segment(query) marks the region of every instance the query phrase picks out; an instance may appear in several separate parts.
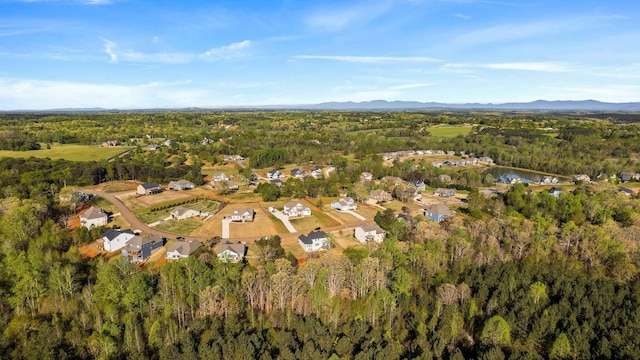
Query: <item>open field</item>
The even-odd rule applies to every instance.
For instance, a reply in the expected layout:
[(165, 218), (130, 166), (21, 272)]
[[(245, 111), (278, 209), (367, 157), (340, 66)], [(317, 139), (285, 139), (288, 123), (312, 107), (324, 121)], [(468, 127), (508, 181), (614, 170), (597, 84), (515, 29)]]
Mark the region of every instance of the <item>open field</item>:
[(273, 218), (262, 209), (258, 203), (242, 203), (238, 204), (233, 204), (224, 208), (212, 221), (221, 222), (220, 218), (226, 216), (230, 216), (235, 209), (248, 208), (252, 208), (255, 212), (254, 222), (240, 223), (230, 223), (229, 226), (231, 238), (261, 237), (275, 235), (279, 233), (279, 229), (275, 223), (276, 222), (282, 224), (278, 219)]
[(42, 158), (49, 158), (53, 160), (63, 159), (73, 161), (95, 161), (108, 159), (114, 156), (133, 149), (133, 147), (102, 147), (98, 145), (87, 145), (66, 144), (62, 145), (53, 145), (50, 149), (46, 149), (46, 144), (41, 150), (19, 151), (0, 150), (0, 157), (25, 158), (31, 157)]
[(440, 126), (430, 127), (428, 130), (431, 136), (438, 137), (451, 138), (455, 137), (459, 135), (466, 135), (471, 132), (474, 126), (466, 125), (467, 126), (459, 125), (444, 125)]

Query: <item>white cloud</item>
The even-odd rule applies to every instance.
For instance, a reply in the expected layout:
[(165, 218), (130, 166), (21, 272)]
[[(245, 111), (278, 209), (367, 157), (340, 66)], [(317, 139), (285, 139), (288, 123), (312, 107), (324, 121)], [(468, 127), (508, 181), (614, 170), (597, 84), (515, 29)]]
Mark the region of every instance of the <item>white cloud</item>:
[(391, 86), (390, 89), (395, 90), (406, 90), (419, 88), (431, 86), (434, 84), (430, 83), (410, 83), (412, 84), (407, 84), (397, 85)]
[(428, 57), (400, 57), (378, 56), (336, 56), (314, 55), (299, 55), (293, 57), (294, 59), (307, 60), (323, 60), (347, 62), (358, 63), (417, 63), (438, 62), (442, 61), (437, 59)]
[(247, 40), (216, 48), (213, 48), (203, 53), (173, 52), (145, 53), (129, 50), (116, 50), (118, 46), (115, 42), (106, 39), (102, 39), (104, 43), (104, 50), (110, 57), (109, 62), (114, 63), (122, 62), (143, 63), (183, 64), (190, 63), (197, 60), (202, 61), (218, 61), (235, 59), (247, 56), (247, 51), (251, 47), (251, 42)]
[(315, 11), (305, 18), (305, 22), (309, 27), (314, 28), (331, 31), (337, 31), (346, 28), (355, 24), (365, 24), (381, 16), (390, 10), (393, 5), (391, 1), (378, 1), (374, 3), (363, 3), (340, 8), (334, 6), (330, 8), (320, 9)]
[(505, 70), (530, 71), (545, 72), (567, 72), (571, 71), (571, 66), (568, 64), (560, 62), (507, 62), (503, 63), (491, 63), (487, 64), (471, 63), (449, 63), (444, 65), (441, 69), (456, 73), (473, 73), (473, 69), (484, 68), (484, 69)]
[(89, 108), (93, 107), (114, 108), (171, 107), (179, 107), (202, 106), (209, 103), (215, 92), (209, 89), (202, 89), (183, 86), (190, 83), (189, 81), (171, 82), (153, 82), (131, 85), (105, 84), (97, 84), (63, 81), (57, 81), (5, 78), (0, 78), (0, 109), (27, 109), (31, 110), (63, 108)]

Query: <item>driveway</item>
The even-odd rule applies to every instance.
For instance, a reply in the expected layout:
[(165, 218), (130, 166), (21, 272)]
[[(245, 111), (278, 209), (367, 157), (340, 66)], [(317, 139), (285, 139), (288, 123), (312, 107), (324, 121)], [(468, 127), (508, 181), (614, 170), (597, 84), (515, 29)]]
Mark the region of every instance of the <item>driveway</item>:
[(290, 233), (294, 233), (297, 232), (297, 231), (290, 222), (287, 215), (284, 214), (278, 210), (274, 208), (272, 211), (272, 214), (279, 219), (280, 219)]
[(192, 236), (188, 236), (160, 231), (149, 226), (137, 218), (133, 212), (119, 199), (118, 199), (114, 193), (109, 193), (92, 190), (93, 191), (87, 191), (87, 193), (99, 196), (110, 202), (119, 210), (122, 217), (130, 224), (133, 229), (137, 229), (142, 232), (167, 238), (175, 239), (176, 237), (181, 236), (187, 240), (192, 240), (205, 241), (205, 238)]
[(360, 220), (366, 220), (368, 219), (361, 215), (356, 213), (355, 211), (349, 210), (343, 210), (340, 212), (343, 212), (351, 215), (355, 217)]
[(220, 221), (222, 221), (222, 233), (221, 238), (226, 239), (230, 238), (229, 224), (231, 223), (231, 219), (229, 218), (224, 218)]

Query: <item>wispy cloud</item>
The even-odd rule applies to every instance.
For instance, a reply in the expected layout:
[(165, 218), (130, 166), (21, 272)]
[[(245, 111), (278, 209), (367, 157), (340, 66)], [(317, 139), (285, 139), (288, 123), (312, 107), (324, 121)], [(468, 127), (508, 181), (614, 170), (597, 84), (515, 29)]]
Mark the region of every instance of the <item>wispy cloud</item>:
[(292, 57), (295, 59), (306, 60), (322, 60), (346, 62), (359, 63), (424, 63), (439, 62), (442, 60), (428, 57), (418, 57), (414, 56), (406, 57), (376, 56), (341, 56), (319, 55), (300, 55)]
[(449, 70), (460, 73), (470, 72), (474, 69), (483, 69), (506, 70), (528, 71), (547, 72), (567, 72), (572, 70), (570, 64), (559, 62), (506, 62), (504, 63), (490, 63), (486, 64), (474, 63), (448, 63), (441, 67), (445, 70)]
[(309, 27), (323, 30), (336, 31), (343, 29), (356, 24), (365, 24), (381, 16), (386, 13), (392, 8), (393, 1), (378, 1), (373, 3), (363, 3), (341, 7), (333, 6), (329, 8), (325, 8), (314, 11), (305, 18), (305, 22)]
[(391, 90), (406, 90), (419, 88), (431, 86), (434, 84), (430, 83), (411, 83), (409, 84), (395, 85), (390, 87)]
[(108, 54), (110, 58), (109, 62), (114, 63), (122, 62), (143, 63), (183, 64), (190, 63), (196, 61), (219, 61), (235, 59), (247, 56), (249, 50), (251, 46), (251, 42), (247, 40), (211, 49), (203, 53), (179, 52), (144, 53), (125, 49), (121, 50), (117, 49), (117, 43), (107, 39), (102, 39), (104, 43), (104, 51)]

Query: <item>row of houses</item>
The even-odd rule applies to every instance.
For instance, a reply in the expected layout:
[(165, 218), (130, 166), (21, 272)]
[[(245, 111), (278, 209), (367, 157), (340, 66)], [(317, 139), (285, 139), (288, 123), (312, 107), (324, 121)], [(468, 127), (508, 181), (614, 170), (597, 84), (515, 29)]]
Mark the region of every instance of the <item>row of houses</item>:
[[(456, 156), (456, 151), (432, 150), (405, 150), (407, 151), (388, 152), (382, 154), (383, 160), (390, 160), (402, 157), (406, 157), (428, 155), (437, 155)], [(470, 154), (470, 160), (467, 160), (467, 166), (471, 160), (473, 164), (477, 164), (479, 162), (489, 163), (489, 164), (493, 163), (492, 157), (484, 156), (476, 158), (474, 153)], [(463, 157), (465, 155), (465, 151), (460, 151), (460, 153)]]
[[(163, 192), (163, 190), (157, 182), (146, 182), (137, 186), (136, 191), (137, 195), (151, 195)], [(167, 187), (168, 190), (173, 190), (175, 191), (192, 189), (196, 187), (192, 182), (184, 179), (174, 181), (170, 181)]]
[[(294, 178), (303, 179), (307, 177), (307, 176), (311, 176), (316, 179), (320, 178), (322, 175), (322, 166), (316, 166), (308, 172), (305, 170), (299, 168), (295, 168), (290, 171), (290, 176)], [(267, 172), (267, 179), (282, 179), (286, 177), (284, 173), (277, 169), (274, 169)]]
[[(307, 234), (303, 234), (298, 237), (298, 242), (305, 252), (312, 252), (331, 249), (331, 241), (329, 235), (317, 228), (316, 230), (312, 231)], [(354, 236), (359, 242), (364, 244), (370, 242), (382, 243), (386, 236), (386, 232), (376, 224), (365, 224), (354, 227)]]

